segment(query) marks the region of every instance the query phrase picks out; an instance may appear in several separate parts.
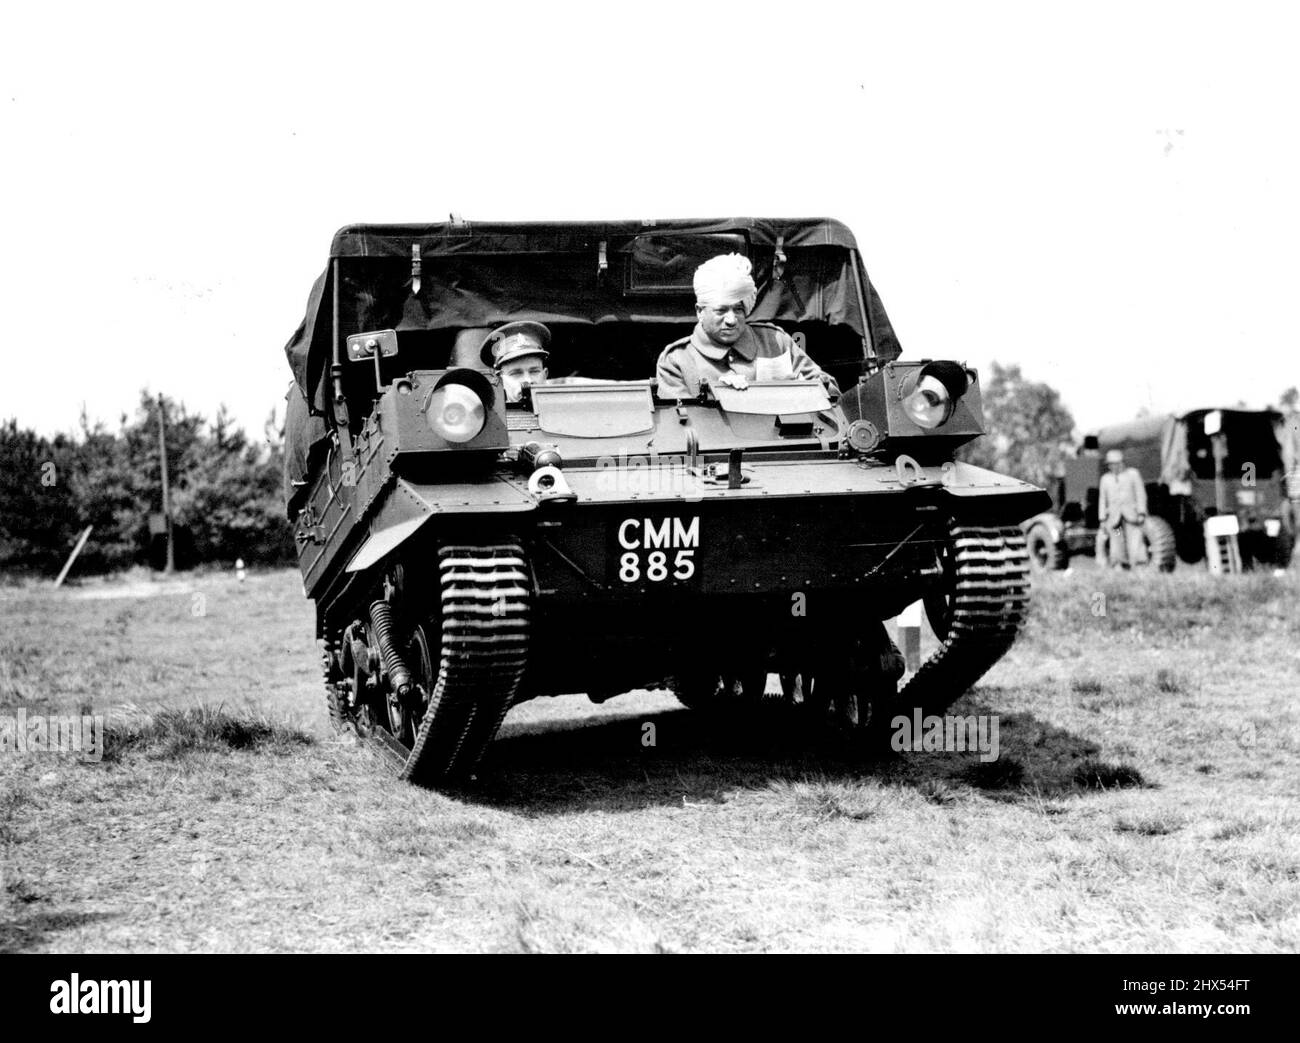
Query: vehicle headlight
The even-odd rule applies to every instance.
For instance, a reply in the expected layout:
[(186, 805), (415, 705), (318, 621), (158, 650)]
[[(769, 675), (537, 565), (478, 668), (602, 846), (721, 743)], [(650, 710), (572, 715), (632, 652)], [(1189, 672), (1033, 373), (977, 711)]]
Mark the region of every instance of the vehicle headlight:
[(838, 405), (848, 423), (843, 451), (884, 456), (906, 454), (925, 464), (950, 461), (954, 449), (984, 433), (982, 399), (977, 372), (945, 359), (912, 362), (892, 361), (864, 376), (841, 397)]
[(922, 429), (932, 430), (941, 426), (951, 418), (957, 401), (966, 392), (969, 382), (965, 369), (953, 362), (929, 362), (916, 373), (912, 389), (906, 393), (903, 399), (903, 413)]
[(928, 429), (938, 428), (951, 416), (953, 405), (946, 388), (934, 377), (926, 376), (919, 381), (917, 387), (904, 401), (904, 413), (919, 426)]
[(436, 389), (430, 396), (425, 411), (427, 422), (434, 433), (449, 442), (460, 443), (472, 441), (485, 427), (487, 415), (485, 403), (478, 393), (466, 384), (449, 382)]

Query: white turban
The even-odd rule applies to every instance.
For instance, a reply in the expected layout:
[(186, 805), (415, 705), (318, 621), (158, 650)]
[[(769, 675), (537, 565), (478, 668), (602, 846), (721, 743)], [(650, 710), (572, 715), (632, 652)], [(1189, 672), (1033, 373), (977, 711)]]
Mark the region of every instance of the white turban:
[(749, 260), (738, 252), (714, 257), (698, 267), (694, 274), (693, 282), (697, 303), (708, 307), (743, 302), (747, 312), (752, 310), (756, 301), (757, 289), (752, 277), (752, 266)]

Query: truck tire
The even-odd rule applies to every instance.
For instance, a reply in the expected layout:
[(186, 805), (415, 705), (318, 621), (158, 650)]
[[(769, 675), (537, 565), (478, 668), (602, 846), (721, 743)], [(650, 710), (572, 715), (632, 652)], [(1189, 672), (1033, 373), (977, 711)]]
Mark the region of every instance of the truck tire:
[(1047, 526), (1040, 523), (1032, 526), (1026, 536), (1026, 543), (1031, 564), (1036, 572), (1044, 572), (1064, 569), (1068, 566), (1069, 554), (1064, 546), (1055, 542)]
[(1147, 543), (1148, 559), (1151, 566), (1163, 572), (1170, 572), (1174, 570), (1177, 558), (1176, 551), (1176, 537), (1172, 526), (1162, 518), (1149, 514), (1143, 525), (1143, 534)]

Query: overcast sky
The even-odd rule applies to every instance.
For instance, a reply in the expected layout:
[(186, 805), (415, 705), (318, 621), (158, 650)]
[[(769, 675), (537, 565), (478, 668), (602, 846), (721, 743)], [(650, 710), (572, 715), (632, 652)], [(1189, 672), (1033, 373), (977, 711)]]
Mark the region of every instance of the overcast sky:
[(283, 351), (338, 226), (369, 221), (505, 220), (830, 215), (852, 227), (908, 357), (953, 357), (983, 368), (996, 358), (1058, 387), (1082, 428), (1158, 411), (1237, 403), (1260, 408), (1300, 381), (1300, 346), (1293, 314), (1300, 278), (1300, 19), (1284, 5), (913, 3), (440, 3), (313, 5), (142, 5), (9, 5), (0, 34), (1, 288), (7, 361), (0, 379), (0, 414), (47, 433), (74, 429), (81, 406), (113, 426), (147, 386), (210, 416), (222, 402), (256, 435), (290, 379)]

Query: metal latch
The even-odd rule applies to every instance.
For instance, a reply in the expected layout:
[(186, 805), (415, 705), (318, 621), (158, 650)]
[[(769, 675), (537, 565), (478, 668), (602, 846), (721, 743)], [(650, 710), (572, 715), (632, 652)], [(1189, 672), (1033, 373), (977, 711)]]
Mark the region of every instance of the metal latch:
[(715, 463), (707, 465), (699, 473), (700, 480), (710, 485), (721, 485), (725, 483), (728, 489), (738, 489), (752, 481), (752, 475), (745, 472), (742, 463), (743, 450), (739, 449), (730, 450), (727, 464)]
[(318, 523), (310, 505), (302, 510), (299, 517), (299, 525), (295, 535), (296, 542), (301, 545), (309, 543), (322, 545), (325, 541), (324, 526)]

